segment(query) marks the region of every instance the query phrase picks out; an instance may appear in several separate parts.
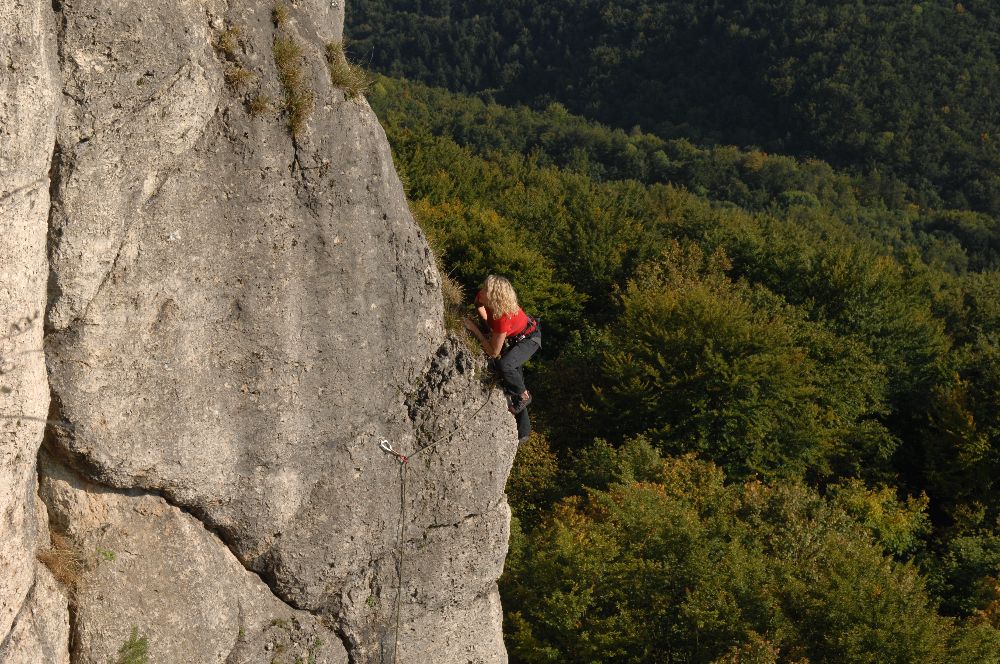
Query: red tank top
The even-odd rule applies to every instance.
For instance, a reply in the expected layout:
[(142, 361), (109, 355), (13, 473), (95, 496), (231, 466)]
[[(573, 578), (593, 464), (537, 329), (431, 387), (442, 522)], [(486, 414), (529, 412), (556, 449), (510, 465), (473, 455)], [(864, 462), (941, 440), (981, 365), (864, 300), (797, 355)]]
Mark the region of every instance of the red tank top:
[(517, 335), (524, 331), (528, 324), (528, 317), (523, 310), (519, 308), (515, 313), (494, 318), (492, 311), (484, 302), (483, 294), (481, 290), (477, 293), (475, 301), (477, 305), (484, 306), (487, 313), (487, 321), (491, 330), (495, 333), (505, 333), (509, 338)]

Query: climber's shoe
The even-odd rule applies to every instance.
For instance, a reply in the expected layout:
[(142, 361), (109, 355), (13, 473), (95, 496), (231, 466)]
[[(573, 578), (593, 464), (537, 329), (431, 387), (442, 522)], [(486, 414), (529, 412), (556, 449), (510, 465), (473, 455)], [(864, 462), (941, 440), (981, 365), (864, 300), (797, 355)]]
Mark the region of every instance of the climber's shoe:
[(532, 396), (528, 390), (525, 390), (523, 394), (518, 397), (513, 398), (508, 410), (513, 414), (517, 414), (524, 410), (533, 400)]

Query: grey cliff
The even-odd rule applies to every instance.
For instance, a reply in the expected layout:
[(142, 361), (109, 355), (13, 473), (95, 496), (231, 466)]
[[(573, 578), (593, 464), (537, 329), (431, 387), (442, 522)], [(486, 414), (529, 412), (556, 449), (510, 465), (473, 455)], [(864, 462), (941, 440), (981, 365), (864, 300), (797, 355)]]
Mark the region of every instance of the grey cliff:
[[(516, 432), (501, 395), (485, 381), (483, 361), (443, 328), (440, 280), (427, 242), (409, 213), (384, 133), (362, 97), (352, 99), (330, 80), (327, 46), (341, 42), (343, 3), (305, 0), (281, 6), (255, 1), (20, 0), (0, 10), (0, 70), (0, 188), (1, 353), (0, 419), (0, 565), (12, 573), (0, 575), (0, 664), (37, 661), (108, 662), (137, 634), (144, 638), (150, 662), (506, 662), (496, 581), (504, 567), (510, 514), (503, 490), (516, 448)], [(282, 107), (291, 92), (274, 54), (276, 43), (294, 44), (292, 64), (311, 99), (308, 116), (292, 130)], [(70, 580), (49, 573), (52, 558), (71, 560)], [(383, 438), (403, 454), (418, 452), (405, 465), (379, 447)]]

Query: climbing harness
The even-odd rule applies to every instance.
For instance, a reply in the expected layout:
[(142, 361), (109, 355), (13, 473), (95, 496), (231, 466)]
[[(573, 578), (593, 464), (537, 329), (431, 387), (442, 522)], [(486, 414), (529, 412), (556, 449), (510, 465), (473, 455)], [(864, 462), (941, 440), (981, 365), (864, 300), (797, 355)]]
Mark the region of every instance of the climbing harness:
[(534, 334), (538, 331), (539, 325), (538, 319), (527, 314), (526, 315), (528, 320), (521, 332), (511, 338), (511, 344), (515, 345)]
[[(383, 438), (379, 439), (379, 448), (385, 453), (395, 458), (399, 464), (400, 486), (400, 517), (397, 535), (397, 590), (395, 602), (395, 629), (393, 655), (393, 663), (398, 664), (398, 649), (400, 626), (401, 604), (401, 597), (403, 582), (403, 568), (405, 524), (406, 484), (408, 461), (423, 452), (432, 448), (457, 433), (460, 428), (456, 426), (453, 430), (422, 446), (409, 455), (405, 455), (395, 449), (388, 439)], [(492, 397), (492, 388), (485, 402), (475, 411), (470, 419), (474, 420), (489, 403)]]

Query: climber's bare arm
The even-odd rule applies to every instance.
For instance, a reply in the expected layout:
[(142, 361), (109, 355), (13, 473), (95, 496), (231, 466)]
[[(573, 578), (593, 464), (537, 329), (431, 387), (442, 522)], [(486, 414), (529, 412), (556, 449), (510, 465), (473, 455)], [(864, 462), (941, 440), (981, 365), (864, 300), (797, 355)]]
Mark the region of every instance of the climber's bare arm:
[(475, 336), (486, 354), (494, 358), (499, 357), (502, 348), (506, 337), (506, 333), (492, 333), (487, 337), (480, 329), (477, 323), (469, 318), (464, 321), (465, 327)]

